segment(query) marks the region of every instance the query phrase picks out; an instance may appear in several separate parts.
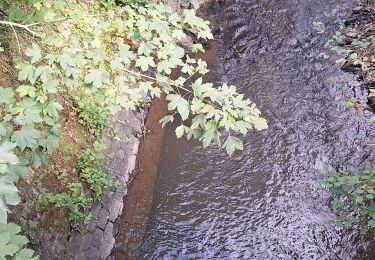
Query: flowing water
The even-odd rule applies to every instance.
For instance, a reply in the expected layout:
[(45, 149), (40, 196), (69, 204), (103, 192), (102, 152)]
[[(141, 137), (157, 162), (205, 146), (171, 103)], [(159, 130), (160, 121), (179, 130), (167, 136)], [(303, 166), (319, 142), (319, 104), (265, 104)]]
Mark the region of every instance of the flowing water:
[(367, 122), (364, 116), (357, 116), (354, 110), (347, 110), (339, 103), (343, 93), (364, 99), (366, 91), (340, 71), (332, 59), (326, 60), (317, 57), (328, 35), (316, 33), (311, 25), (315, 21), (323, 21), (330, 32), (336, 29), (340, 21), (349, 14), (348, 7), (354, 1), (330, 0), (228, 0), (221, 4), (214, 4), (206, 13), (212, 22), (217, 40), (208, 54), (211, 72), (209, 78), (219, 84), (225, 82), (236, 85), (238, 90), (254, 101), (269, 121), (269, 131), (253, 132), (244, 137), (245, 150), (230, 157), (214, 146), (204, 150), (199, 143), (175, 139), (172, 127), (166, 130), (147, 230), (140, 251), (140, 258), (145, 259), (369, 259), (373, 244), (370, 238), (359, 238), (354, 231), (337, 228), (327, 222), (335, 217), (329, 207), (329, 194), (316, 188), (316, 181), (325, 175), (324, 166), (329, 165), (337, 169), (356, 169), (375, 159), (369, 143), (374, 143), (375, 137), (374, 125)]

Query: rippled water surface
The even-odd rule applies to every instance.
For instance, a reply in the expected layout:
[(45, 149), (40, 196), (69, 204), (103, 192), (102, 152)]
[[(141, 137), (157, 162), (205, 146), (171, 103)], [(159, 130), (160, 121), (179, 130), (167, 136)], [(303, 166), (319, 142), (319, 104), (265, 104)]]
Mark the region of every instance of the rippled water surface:
[[(374, 142), (374, 127), (352, 110), (345, 110), (337, 101), (341, 94), (336, 87), (342, 87), (347, 94), (362, 98), (365, 91), (351, 82), (332, 80), (333, 76), (345, 78), (333, 61), (317, 58), (327, 37), (316, 34), (312, 27), (312, 21), (323, 21), (329, 30), (337, 28), (339, 21), (349, 14), (347, 6), (354, 1), (326, 0), (237, 0), (228, 0), (209, 9), (208, 14), (213, 23), (217, 39), (217, 50), (211, 50), (216, 60), (211, 61), (211, 79), (218, 83), (225, 82), (236, 85), (239, 90), (255, 101), (269, 122), (269, 130), (261, 132), (252, 132), (245, 137), (245, 150), (230, 157), (213, 146), (204, 150), (199, 143), (175, 139), (172, 129), (168, 129), (164, 142), (148, 227), (141, 249), (141, 259), (351, 259), (370, 259), (366, 252), (373, 247), (368, 240), (358, 238), (351, 231), (338, 229), (328, 223), (334, 216), (328, 206), (329, 195), (315, 187), (316, 180), (324, 176), (324, 165), (330, 165), (336, 168), (352, 169), (358, 166), (362, 167), (374, 158), (368, 143)], [(235, 47), (240, 53), (239, 57), (233, 54)]]

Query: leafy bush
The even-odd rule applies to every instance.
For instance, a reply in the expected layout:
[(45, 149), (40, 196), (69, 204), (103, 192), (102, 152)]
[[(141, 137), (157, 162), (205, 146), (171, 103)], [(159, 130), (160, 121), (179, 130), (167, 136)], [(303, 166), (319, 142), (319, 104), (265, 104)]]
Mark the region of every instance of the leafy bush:
[(29, 259), (34, 260), (38, 259), (37, 257), (33, 257), (34, 251), (23, 247), (27, 245), (28, 241), (26, 237), (19, 235), (21, 228), (17, 225), (10, 223), (6, 224), (0, 223), (0, 259), (10, 259), (9, 257), (14, 257), (11, 259), (19, 260)]
[(42, 203), (44, 208), (47, 203), (52, 203), (55, 207), (60, 208), (66, 208), (68, 211), (69, 221), (70, 219), (73, 228), (79, 227), (78, 226), (82, 220), (86, 224), (90, 223), (91, 218), (91, 214), (84, 212), (91, 207), (92, 203), (92, 199), (87, 197), (83, 192), (81, 183), (69, 183), (66, 188), (67, 188), (67, 192), (57, 193), (53, 193), (45, 191), (42, 191)]
[(111, 117), (109, 111), (101, 106), (96, 102), (90, 99), (78, 99), (77, 106), (79, 122), (88, 127), (89, 131), (96, 137), (103, 135), (104, 131), (110, 126), (111, 122)]
[(320, 182), (320, 185), (332, 193), (333, 193), (334, 197), (330, 204), (337, 214), (337, 217), (335, 223), (340, 226), (344, 226), (348, 227), (354, 225), (358, 225), (361, 229), (362, 233), (366, 233), (369, 231), (373, 231), (375, 226), (375, 202), (374, 198), (375, 194), (375, 169), (369, 170), (352, 174), (342, 171), (338, 172), (334, 171), (330, 171), (328, 177), (324, 180)]
[(114, 181), (106, 172), (104, 166), (104, 159), (100, 152), (103, 147), (100, 143), (96, 143), (93, 149), (87, 148), (82, 151), (79, 156), (77, 164), (81, 171), (80, 176), (88, 185), (93, 195), (94, 200), (99, 198), (103, 194), (104, 190), (109, 188), (118, 186), (118, 182)]

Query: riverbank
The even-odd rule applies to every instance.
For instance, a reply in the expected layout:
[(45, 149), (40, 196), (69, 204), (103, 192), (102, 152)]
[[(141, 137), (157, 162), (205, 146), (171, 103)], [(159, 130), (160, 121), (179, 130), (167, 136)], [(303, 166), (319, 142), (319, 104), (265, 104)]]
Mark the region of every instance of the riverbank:
[[(87, 140), (89, 144), (95, 151), (96, 141), (90, 134), (92, 129), (87, 129), (80, 120), (79, 110), (74, 107), (77, 103), (73, 102), (68, 104), (68, 108), (63, 111), (61, 120), (63, 132), (63, 136), (59, 150), (48, 158), (52, 165), (44, 166), (36, 170), (20, 183), (20, 190), (25, 202), (18, 205), (10, 216), (10, 220), (22, 226), (30, 240), (33, 248), (42, 259), (106, 259), (110, 254), (115, 244), (115, 239), (118, 234), (124, 207), (124, 197), (134, 174), (142, 170), (148, 159), (150, 155), (144, 148), (139, 149), (143, 155), (138, 160), (142, 166), (136, 166), (136, 158), (141, 140), (146, 140), (146, 136), (154, 136), (149, 130), (159, 133), (158, 137), (160, 142), (161, 134), (159, 120), (165, 112), (165, 102), (161, 113), (157, 113), (158, 118), (152, 119), (154, 108), (158, 105), (152, 104), (149, 116), (154, 122), (152, 127), (147, 130), (145, 123), (147, 108), (143, 107), (138, 111), (121, 110), (108, 125), (99, 125), (108, 131), (101, 140), (97, 140), (106, 145), (106, 149), (101, 151), (107, 173), (106, 177), (119, 181), (115, 190), (111, 185), (108, 194), (95, 201), (88, 212), (87, 209), (87, 199), (92, 193), (84, 182), (78, 183), (81, 170), (76, 165), (81, 153), (85, 151), (84, 146)], [(77, 185), (83, 185), (83, 193), (67, 195), (65, 186), (73, 183)], [(89, 120), (104, 118), (94, 118), (98, 115), (95, 111), (104, 112), (96, 107), (93, 111), (84, 111)], [(83, 220), (89, 224), (82, 224), (72, 227), (72, 217), (80, 217), (74, 220), (76, 224)], [(158, 159), (157, 153), (161, 148), (154, 144), (155, 158)], [(74, 205), (70, 204), (76, 199), (84, 199), (85, 206), (82, 201)], [(181, 1), (174, 1), (173, 5), (179, 7)], [(76, 205), (83, 205), (83, 213), (81, 208), (77, 211)], [(101, 169), (103, 165), (95, 165)], [(95, 174), (95, 168), (90, 169)], [(55, 207), (49, 203), (56, 203)], [(102, 180), (104, 186), (106, 180)], [(102, 129), (98, 127), (95, 131)], [(68, 203), (62, 205), (58, 203)]]

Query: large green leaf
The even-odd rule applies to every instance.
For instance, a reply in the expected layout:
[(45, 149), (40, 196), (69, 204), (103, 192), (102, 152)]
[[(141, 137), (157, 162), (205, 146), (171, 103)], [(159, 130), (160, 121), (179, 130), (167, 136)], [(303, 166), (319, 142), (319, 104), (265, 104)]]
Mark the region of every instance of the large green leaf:
[(12, 141), (16, 142), (17, 146), (22, 150), (23, 150), (27, 147), (34, 149), (37, 147), (37, 139), (41, 137), (41, 135), (39, 131), (34, 128), (30, 126), (24, 126), (19, 130), (14, 132), (14, 133), (11, 138)]
[(42, 56), (41, 54), (41, 50), (39, 46), (33, 42), (32, 47), (27, 48), (25, 52), (26, 56), (31, 57), (31, 63), (35, 63), (39, 61), (40, 60)]
[(149, 67), (154, 67), (155, 65), (155, 63), (152, 57), (148, 56), (139, 56), (137, 60), (135, 65), (138, 67), (140, 67), (142, 71), (147, 71)]
[(241, 150), (243, 150), (243, 144), (241, 140), (235, 137), (231, 136), (229, 136), (226, 140), (223, 146), (226, 150), (229, 155), (233, 154), (233, 153), (236, 149)]
[(11, 104), (13, 101), (14, 93), (13, 89), (9, 88), (6, 88), (0, 87), (0, 103), (9, 104)]
[(189, 111), (189, 102), (180, 95), (178, 94), (170, 94), (165, 98), (169, 101), (168, 105), (168, 109), (171, 110), (177, 109), (178, 113), (181, 115), (182, 120), (186, 120), (188, 117), (190, 112)]
[(12, 152), (10, 151), (13, 150), (16, 146), (16, 144), (7, 141), (0, 144), (0, 164), (4, 164), (6, 163), (11, 164), (15, 164), (19, 163), (19, 161), (16, 155)]

